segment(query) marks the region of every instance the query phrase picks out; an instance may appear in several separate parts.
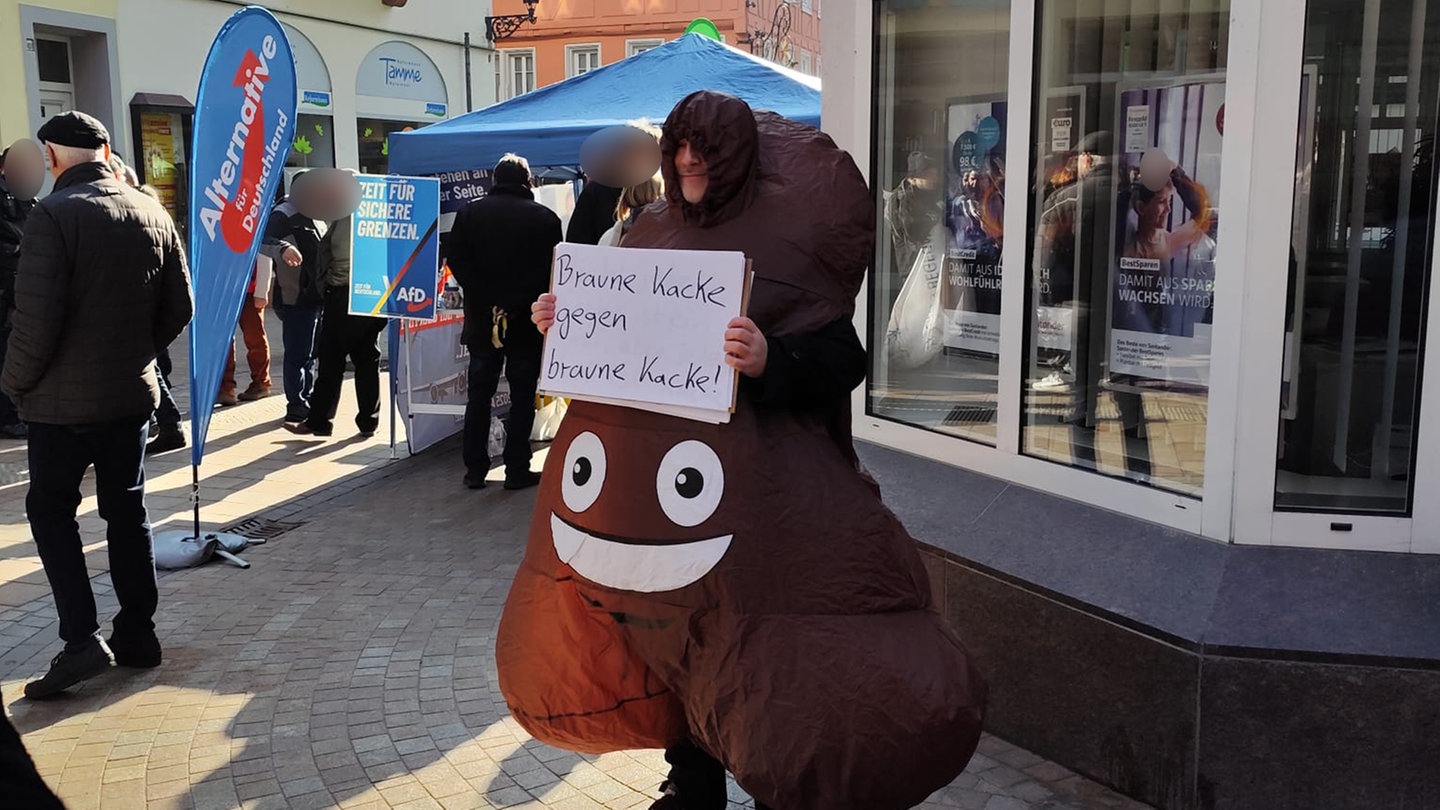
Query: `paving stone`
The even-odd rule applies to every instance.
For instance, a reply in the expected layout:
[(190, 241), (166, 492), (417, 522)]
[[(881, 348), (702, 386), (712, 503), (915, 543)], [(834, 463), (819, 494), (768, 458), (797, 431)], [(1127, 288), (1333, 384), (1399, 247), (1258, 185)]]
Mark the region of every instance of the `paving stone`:
[[(0, 604), (0, 688), (43, 775), (60, 788), (72, 810), (127, 808), (441, 808), (451, 810), (499, 807), (626, 810), (649, 808), (668, 767), (656, 750), (585, 757), (534, 742), (506, 713), (492, 654), (496, 627), (531, 519), (527, 495), (459, 492), (456, 442), (392, 464), (379, 444), (304, 443), (303, 449), (272, 431), (283, 397), (217, 412), (205, 489), (216, 499), (214, 515), (258, 513), (306, 523), (244, 553), (254, 567), (245, 573), (221, 564), (160, 575), (161, 611), (156, 620), (167, 659), (157, 670), (109, 672), (79, 688), (70, 700), (38, 704), (15, 700), (25, 679), (42, 670), (59, 646), (54, 606), (47, 590), (18, 605)], [(986, 734), (967, 771), (923, 806), (977, 810), (1129, 807), (1128, 801), (1001, 739)], [(151, 462), (151, 492), (185, 501), (189, 467), (179, 458)], [(37, 573), (38, 559), (11, 567), (17, 545), (0, 525), (0, 591)], [(95, 586), (101, 616), (112, 616), (117, 606), (107, 576), (98, 568)], [(88, 492), (81, 525), (98, 539), (103, 533)], [(0, 508), (15, 507), (24, 494), (0, 487)], [(731, 810), (754, 807), (731, 782)], [(103, 541), (89, 545), (92, 566), (104, 565)], [(477, 515), (484, 515), (486, 531), (475, 532)]]

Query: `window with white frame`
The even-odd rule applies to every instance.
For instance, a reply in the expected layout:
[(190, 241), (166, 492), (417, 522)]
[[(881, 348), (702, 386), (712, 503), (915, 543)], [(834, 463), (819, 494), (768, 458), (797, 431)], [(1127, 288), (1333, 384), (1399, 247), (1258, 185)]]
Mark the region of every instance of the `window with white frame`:
[(634, 39), (626, 41), (626, 54), (627, 58), (644, 52), (664, 44), (664, 39), (654, 38), (656, 39)]
[(601, 67), (600, 44), (586, 44), (584, 45), (571, 45), (566, 47), (567, 61), (567, 77), (579, 76)]
[(536, 88), (535, 53), (533, 49), (507, 49), (504, 53), (504, 94), (507, 99), (532, 91)]
[(812, 0), (802, 0), (801, 5), (803, 12), (808, 13), (814, 13), (813, 4)]
[(808, 75), (813, 73), (812, 55), (808, 50), (800, 49), (799, 70)]

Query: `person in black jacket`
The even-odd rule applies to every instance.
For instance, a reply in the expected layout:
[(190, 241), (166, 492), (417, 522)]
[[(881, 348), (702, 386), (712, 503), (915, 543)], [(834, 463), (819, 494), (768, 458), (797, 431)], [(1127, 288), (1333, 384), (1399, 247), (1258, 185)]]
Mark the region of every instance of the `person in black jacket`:
[(616, 208), (623, 189), (598, 183), (592, 180), (587, 180), (577, 200), (566, 230), (565, 242), (596, 245), (602, 237), (616, 222)]
[(0, 797), (4, 797), (8, 806), (33, 810), (64, 810), (64, 806), (50, 789), (38, 772), (17, 731), (10, 722), (4, 711), (0, 708)]
[(490, 464), (489, 447), (491, 404), (503, 366), (510, 389), (511, 402), (507, 421), (504, 454), (506, 489), (520, 489), (538, 484), (540, 475), (531, 471), (530, 433), (533, 426), (543, 343), (542, 336), (528, 318), (530, 304), (549, 287), (552, 252), (562, 238), (560, 218), (533, 198), (529, 165), (522, 157), (507, 153), (494, 168), (494, 185), (488, 196), (470, 203), (459, 213), (450, 232), (448, 264), (465, 293), (464, 339), (470, 353), (469, 394), (465, 417), (463, 455), (467, 471), (463, 482), (472, 489), (483, 488)]
[[(0, 156), (0, 366), (4, 365), (5, 351), (10, 333), (10, 318), (14, 303), (14, 284), (25, 221), (36, 201), (32, 198), (17, 196), (9, 186), (10, 175), (30, 171), (32, 167), (20, 167), (17, 160), (7, 169), (4, 162), (11, 152), (7, 149)], [(10, 398), (0, 392), (0, 436), (23, 440), (27, 435), (27, 430)]]
[[(267, 222), (265, 236), (267, 241), (279, 240), (283, 245), (296, 247), (302, 258), (300, 265), (277, 264), (272, 303), (276, 314), (282, 322), (283, 385), (287, 401), (285, 424), (303, 423), (310, 415), (310, 402), (317, 374), (317, 336), (324, 301), (318, 265), (321, 241), (327, 230), (326, 223), (312, 219), (299, 212), (293, 203), (287, 200), (276, 206)], [(236, 404), (237, 400), (222, 404)]]
[[(49, 698), (115, 664), (152, 668), (162, 661), (153, 621), (158, 599), (152, 535), (145, 504), (144, 454), (151, 415), (159, 401), (155, 365), (157, 351), (179, 335), (193, 315), (190, 279), (180, 239), (167, 211), (158, 202), (116, 180), (107, 165), (109, 135), (99, 120), (71, 111), (52, 118), (37, 133), (50, 155), (56, 190), (35, 206), (26, 224), (16, 282), (12, 336), (0, 382), (30, 426), (28, 520), (55, 598), (64, 650), (54, 658), (48, 674), (24, 687), (27, 698)], [(100, 512), (106, 521), (110, 572), (120, 606), (109, 643), (102, 639), (76, 515), (84, 473), (93, 465)]]

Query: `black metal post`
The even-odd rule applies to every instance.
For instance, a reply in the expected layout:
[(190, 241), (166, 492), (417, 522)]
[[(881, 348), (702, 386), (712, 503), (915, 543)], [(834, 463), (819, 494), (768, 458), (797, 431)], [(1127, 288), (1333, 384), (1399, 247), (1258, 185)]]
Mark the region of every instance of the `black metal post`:
[(192, 495), (194, 530), (194, 538), (198, 543), (201, 537), (200, 518), (200, 499), (199, 476), (198, 465), (192, 464)]
[(464, 56), (466, 111), (468, 112), (473, 111), (472, 88), (471, 61), (471, 36), (469, 31), (464, 32)]

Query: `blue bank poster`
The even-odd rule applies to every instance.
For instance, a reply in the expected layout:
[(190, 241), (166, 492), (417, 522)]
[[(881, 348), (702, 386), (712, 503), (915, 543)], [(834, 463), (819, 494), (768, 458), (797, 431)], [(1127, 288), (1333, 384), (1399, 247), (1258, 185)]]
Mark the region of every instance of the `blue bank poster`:
[(436, 319), (436, 300), (440, 282), (438, 257), (440, 200), (440, 182), (432, 178), (362, 175), (358, 178), (362, 192), (360, 204), (353, 217), (350, 310), (352, 314), (430, 321)]

